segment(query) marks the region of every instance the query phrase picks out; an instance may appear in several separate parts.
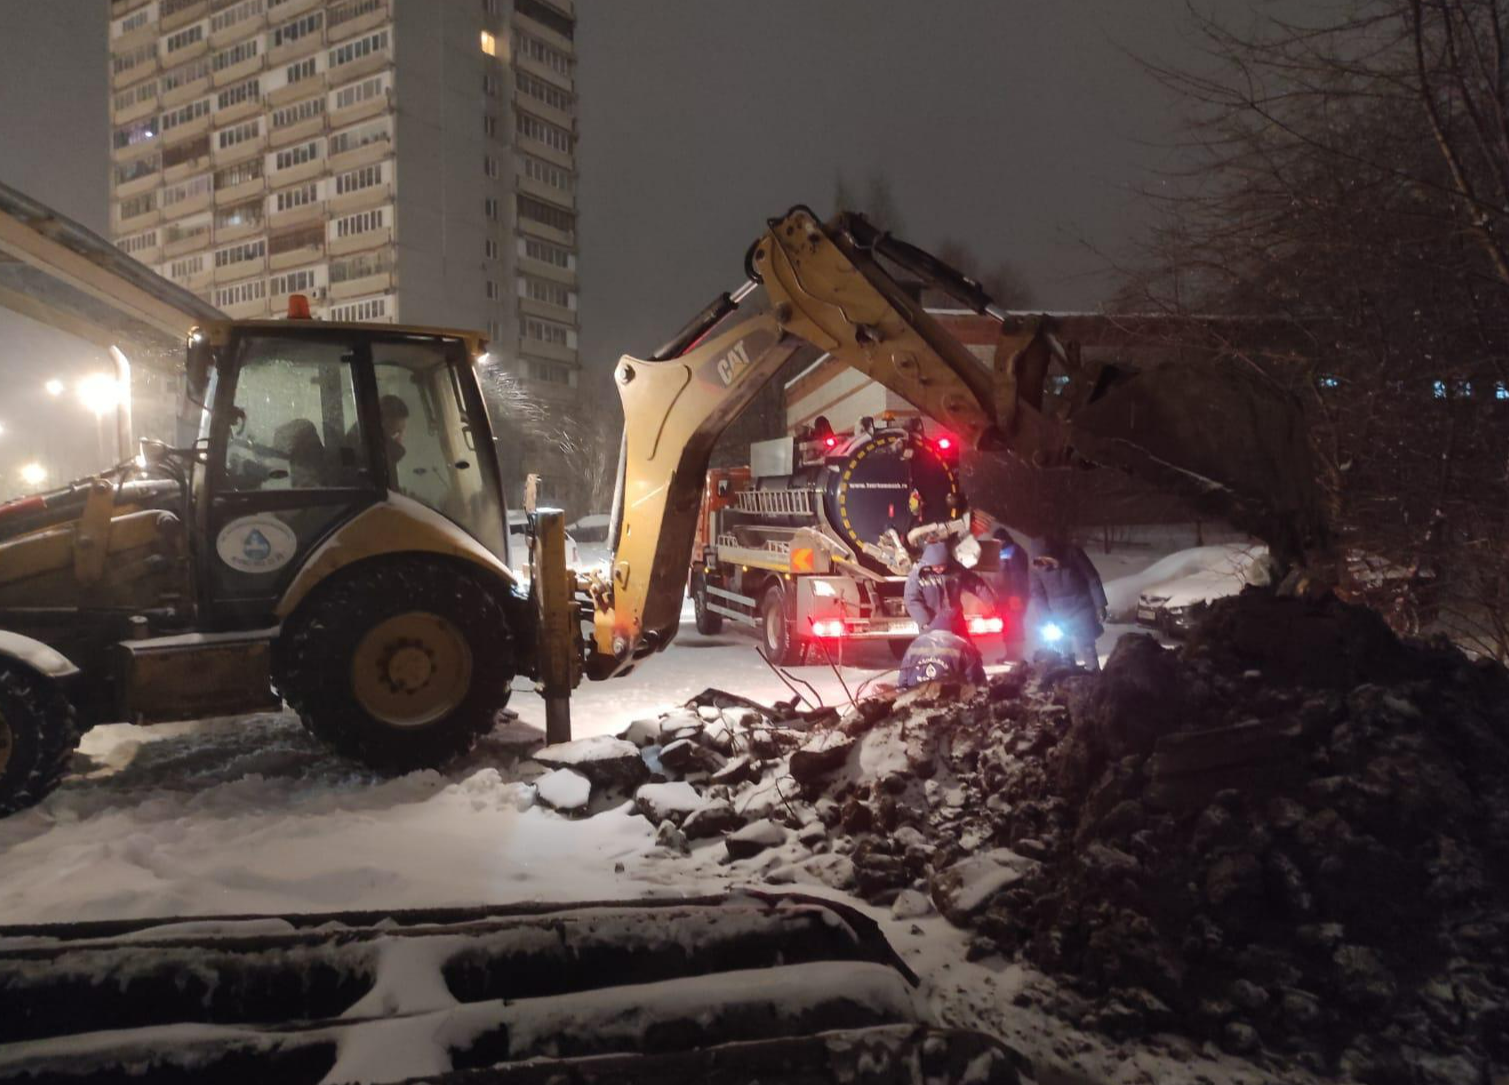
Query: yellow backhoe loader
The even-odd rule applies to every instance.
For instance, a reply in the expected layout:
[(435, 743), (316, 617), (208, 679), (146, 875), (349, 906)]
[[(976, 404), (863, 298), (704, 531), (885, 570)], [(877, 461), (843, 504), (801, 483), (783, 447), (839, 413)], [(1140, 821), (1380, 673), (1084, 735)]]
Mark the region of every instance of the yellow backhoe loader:
[[(536, 514), (527, 588), (508, 549), (498, 455), (513, 435), (493, 433), (478, 382), (487, 344), (469, 331), (311, 321), (203, 321), (184, 329), (183, 436), (177, 444), (144, 440), (139, 457), (108, 473), (0, 508), (0, 814), (37, 802), (57, 781), (82, 728), (103, 721), (152, 722), (252, 712), (287, 702), (316, 736), (372, 766), (397, 771), (439, 764), (470, 748), (508, 700), (515, 675), (535, 678), (546, 696), (551, 739), (569, 736), (568, 695), (581, 678), (611, 679), (671, 642), (677, 630), (709, 452), (723, 428), (789, 358), (828, 353), (899, 393), (975, 448), (996, 448), (1048, 467), (1083, 460), (1133, 471), (1172, 487), (1263, 537), (1291, 560), (1323, 542), (1324, 531), (1296, 406), (1260, 378), (1189, 365), (1128, 374), (1076, 363), (1046, 318), (1026, 321), (999, 312), (976, 284), (927, 254), (875, 230), (861, 215), (841, 214), (826, 225), (802, 207), (771, 221), (746, 255), (747, 283), (716, 301), (652, 358), (623, 357), (615, 372), (627, 416), (608, 576), (580, 580), (565, 567), (561, 515)], [(993, 368), (983, 365), (925, 312), (902, 279), (914, 279), (1002, 320)], [(1057, 357), (1069, 382), (1050, 393), (1048, 371)]]

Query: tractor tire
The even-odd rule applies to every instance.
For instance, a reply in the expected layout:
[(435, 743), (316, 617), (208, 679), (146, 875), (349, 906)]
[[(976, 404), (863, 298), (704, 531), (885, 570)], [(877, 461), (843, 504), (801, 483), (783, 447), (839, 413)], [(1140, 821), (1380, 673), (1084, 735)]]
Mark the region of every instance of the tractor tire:
[(705, 635), (716, 635), (722, 631), (724, 621), (723, 616), (709, 610), (706, 592), (706, 578), (704, 573), (695, 573), (692, 578), (692, 599), (694, 608), (695, 626), (697, 633)]
[(759, 631), (763, 651), (770, 662), (780, 666), (794, 665), (803, 662), (804, 644), (795, 634), (786, 612), (784, 593), (780, 585), (772, 583), (762, 594), (759, 609), (760, 622)]
[(479, 575), (439, 560), (403, 558), (367, 563), (320, 586), (285, 629), (274, 648), (275, 685), (309, 731), (341, 753), (382, 772), (395, 773), (437, 767), (471, 750), (507, 704), (515, 669), (514, 632), (498, 592)]
[(0, 816), (7, 816), (36, 804), (57, 786), (81, 737), (74, 707), (55, 683), (28, 669), (7, 661), (0, 664)]

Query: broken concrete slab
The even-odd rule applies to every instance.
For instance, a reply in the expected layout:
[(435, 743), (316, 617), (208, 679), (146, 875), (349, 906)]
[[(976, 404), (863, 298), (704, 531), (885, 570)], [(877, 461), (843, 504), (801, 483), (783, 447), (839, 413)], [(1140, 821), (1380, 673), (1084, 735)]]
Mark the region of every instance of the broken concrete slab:
[(564, 813), (578, 813), (585, 810), (591, 797), (592, 784), (586, 777), (571, 769), (558, 768), (541, 775), (534, 783), (538, 799), (544, 805)]
[(787, 840), (787, 832), (783, 827), (767, 819), (762, 819), (750, 823), (728, 836), (725, 842), (730, 858), (735, 859), (749, 858), (769, 848), (778, 847)]
[(629, 788), (642, 782), (650, 775), (639, 748), (631, 742), (608, 736), (597, 736), (544, 747), (533, 756), (536, 761), (550, 768), (570, 768), (585, 776), (596, 785), (605, 788)]
[(636, 790), (634, 798), (636, 809), (652, 823), (657, 825), (668, 820), (678, 822), (702, 804), (704, 799), (691, 784), (678, 781), (666, 783), (651, 783), (642, 785)]

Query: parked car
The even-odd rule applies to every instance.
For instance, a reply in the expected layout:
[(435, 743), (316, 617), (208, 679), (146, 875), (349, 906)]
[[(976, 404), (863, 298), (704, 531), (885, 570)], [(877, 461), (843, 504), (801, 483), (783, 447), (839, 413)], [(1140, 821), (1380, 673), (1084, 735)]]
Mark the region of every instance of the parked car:
[[(527, 514), (522, 511), (509, 510), (507, 517), (512, 561), (517, 565), (521, 566), (527, 563)], [(566, 536), (566, 559), (569, 567), (578, 568), (583, 562), (575, 539), (568, 529)]]
[(1157, 563), (1144, 573), (1158, 579), (1143, 584), (1138, 594), (1135, 615), (1138, 624), (1152, 627), (1171, 637), (1183, 637), (1213, 600), (1239, 593), (1246, 585), (1266, 585), (1271, 581), (1267, 547), (1260, 545), (1233, 544), (1222, 546), (1207, 546), (1177, 553)]

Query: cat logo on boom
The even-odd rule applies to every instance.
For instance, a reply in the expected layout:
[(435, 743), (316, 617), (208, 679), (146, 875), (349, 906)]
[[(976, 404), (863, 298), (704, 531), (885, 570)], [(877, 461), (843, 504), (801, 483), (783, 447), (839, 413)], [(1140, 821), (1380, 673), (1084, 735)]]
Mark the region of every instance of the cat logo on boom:
[(736, 378), (751, 363), (744, 341), (742, 340), (717, 362), (717, 370), (724, 387), (730, 386)]

